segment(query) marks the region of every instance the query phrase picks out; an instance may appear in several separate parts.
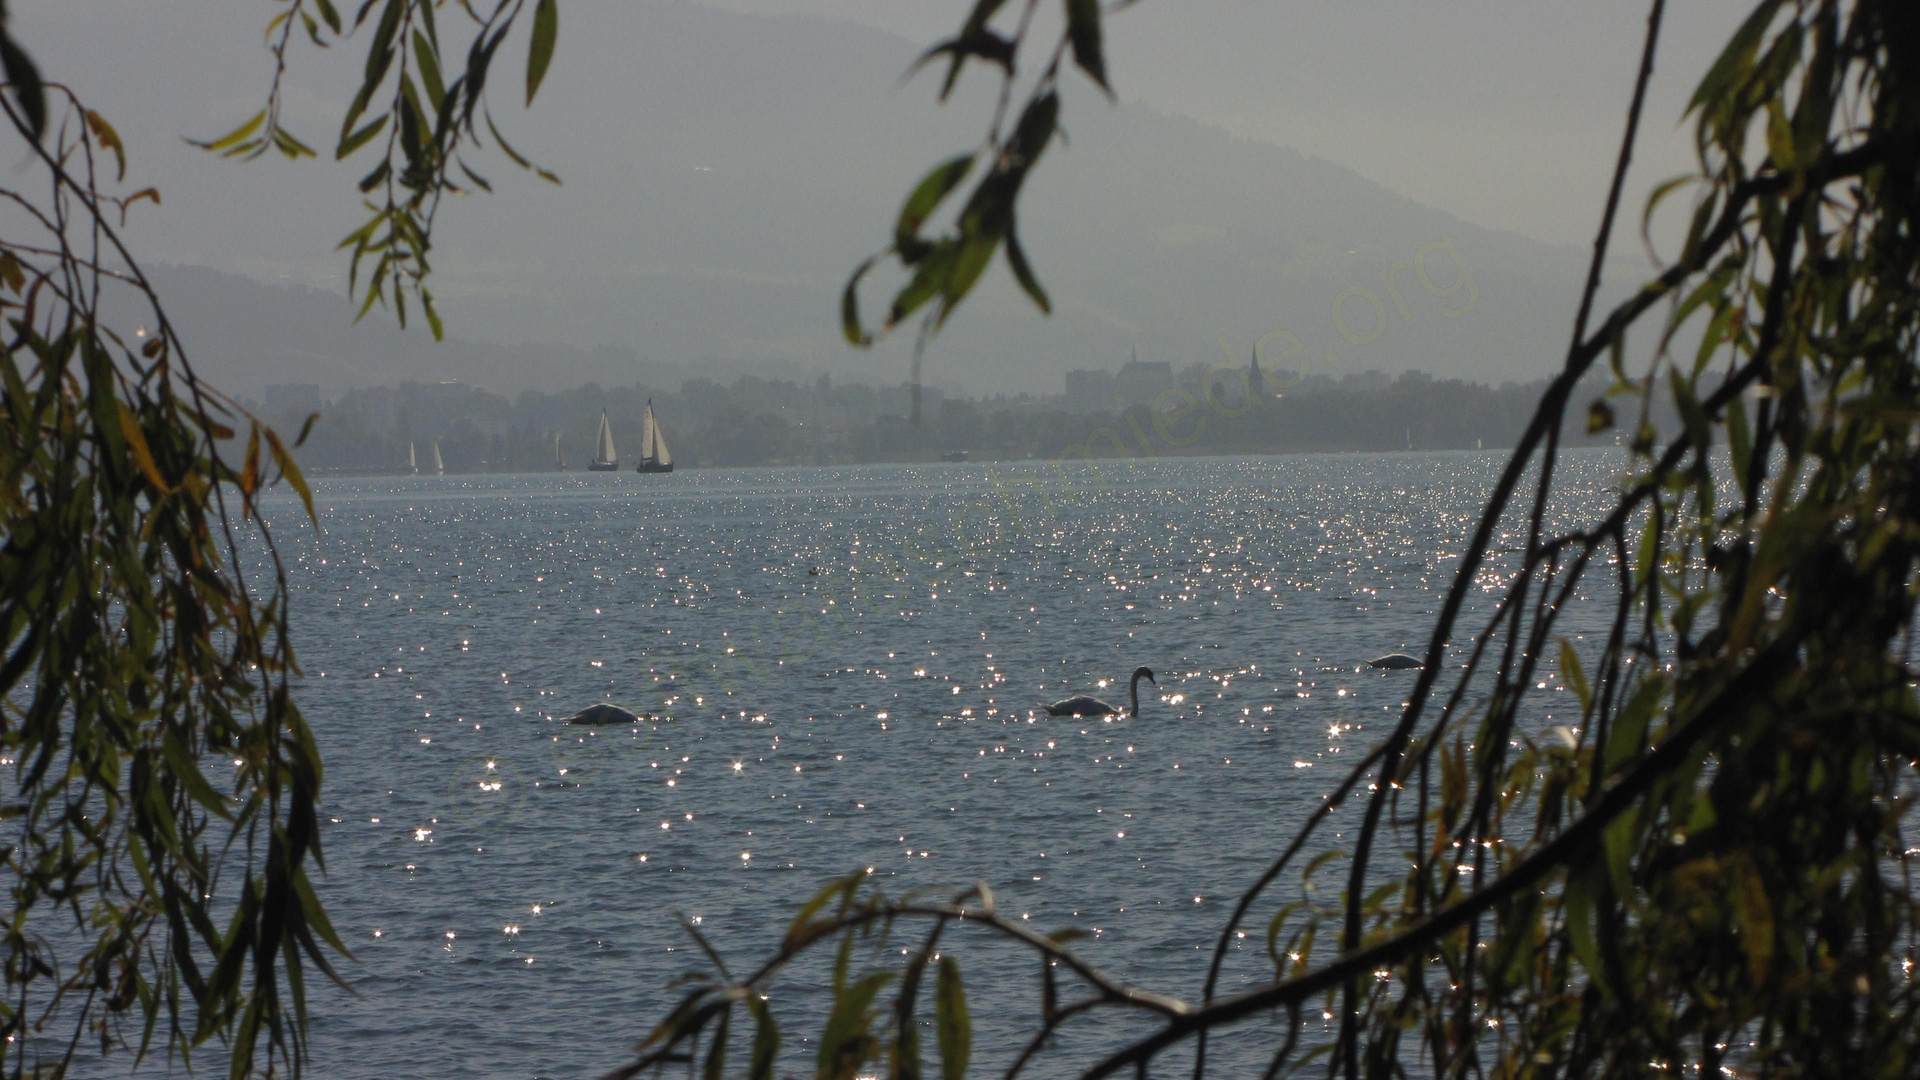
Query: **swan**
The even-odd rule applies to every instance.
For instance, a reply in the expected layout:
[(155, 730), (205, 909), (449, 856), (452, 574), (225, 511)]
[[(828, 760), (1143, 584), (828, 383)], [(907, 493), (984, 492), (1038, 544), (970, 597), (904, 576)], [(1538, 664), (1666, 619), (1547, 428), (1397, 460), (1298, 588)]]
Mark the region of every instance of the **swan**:
[(1130, 708), (1123, 710), (1099, 699), (1085, 694), (1063, 699), (1044, 706), (1049, 715), (1105, 716), (1110, 715), (1139, 716), (1138, 682), (1143, 678), (1158, 685), (1151, 668), (1143, 666), (1136, 669), (1132, 674), (1129, 687)]

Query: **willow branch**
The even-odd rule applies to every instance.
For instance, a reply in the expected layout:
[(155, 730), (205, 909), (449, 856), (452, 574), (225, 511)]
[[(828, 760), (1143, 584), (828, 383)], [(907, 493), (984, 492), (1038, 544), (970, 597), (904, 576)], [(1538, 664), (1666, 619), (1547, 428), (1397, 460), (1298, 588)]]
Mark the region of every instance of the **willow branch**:
[(1394, 964), (1480, 916), (1484, 912), (1574, 861), (1598, 841), (1604, 829), (1633, 805), (1744, 704), (1790, 668), (1791, 650), (1778, 642), (1757, 653), (1742, 670), (1655, 749), (1648, 753), (1601, 794), (1592, 807), (1553, 839), (1517, 863), (1487, 887), (1376, 944), (1349, 953), (1325, 967), (1296, 978), (1216, 1001), (1172, 1018), (1164, 1029), (1104, 1059), (1083, 1074), (1089, 1080), (1107, 1076), (1126, 1066), (1151, 1059), (1158, 1052), (1189, 1035), (1299, 1002), (1339, 986), (1357, 975)]

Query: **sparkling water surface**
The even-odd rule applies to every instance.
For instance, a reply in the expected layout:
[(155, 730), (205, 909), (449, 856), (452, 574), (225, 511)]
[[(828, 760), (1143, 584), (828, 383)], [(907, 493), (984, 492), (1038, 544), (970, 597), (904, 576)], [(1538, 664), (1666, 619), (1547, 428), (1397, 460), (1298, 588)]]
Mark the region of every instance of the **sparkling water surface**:
[[(678, 996), (671, 978), (706, 964), (677, 920), (685, 915), (742, 971), (766, 956), (801, 902), (832, 876), (868, 868), (889, 893), (990, 882), (1001, 908), (1045, 930), (1086, 927), (1085, 955), (1133, 983), (1197, 1000), (1212, 945), (1237, 896), (1398, 711), (1415, 673), (1373, 671), (1364, 660), (1390, 651), (1418, 651), (1504, 456), (1492, 452), (1169, 460), (1070, 467), (978, 465), (321, 480), (315, 487), (322, 532), (281, 517), (304, 680), (298, 691), (325, 757), (323, 900), (356, 959), (342, 965), (354, 997), (309, 980), (315, 1077), (593, 1077), (618, 1065)], [(1034, 1026), (1037, 964), (974, 935), (952, 936), (973, 1002), (976, 1069), (1005, 1064)], [(777, 981), (770, 996), (789, 1036), (780, 1074), (812, 1074), (818, 966)], [(1129, 671), (1151, 666), (1137, 719), (1050, 718), (1038, 703), (1086, 691), (1124, 705)], [(1564, 510), (1581, 514), (1607, 496), (1616, 458), (1592, 452), (1563, 461)], [(1030, 1075), (1077, 1073), (1096, 1043), (1144, 1030), (1118, 1014), (1061, 1043)], [(1223, 990), (1271, 978), (1262, 914), (1235, 948)], [(600, 700), (640, 713), (640, 725), (571, 727), (563, 718)], [(1221, 1042), (1223, 1076), (1247, 1038)], [(924, 931), (913, 927), (888, 947), (918, 946)], [(1502, 583), (1498, 565), (1481, 580), (1483, 598)]]

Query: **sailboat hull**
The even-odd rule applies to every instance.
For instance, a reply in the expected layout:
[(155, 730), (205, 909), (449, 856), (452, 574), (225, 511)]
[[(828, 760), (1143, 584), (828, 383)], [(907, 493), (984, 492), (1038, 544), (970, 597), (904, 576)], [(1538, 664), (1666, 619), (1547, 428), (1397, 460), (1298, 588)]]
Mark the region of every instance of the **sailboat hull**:
[(669, 462), (664, 464), (652, 461), (643, 461), (635, 468), (638, 473), (671, 473), (673, 469), (673, 464)]
[(588, 471), (616, 471), (619, 467), (617, 461), (602, 462), (597, 461), (587, 464)]

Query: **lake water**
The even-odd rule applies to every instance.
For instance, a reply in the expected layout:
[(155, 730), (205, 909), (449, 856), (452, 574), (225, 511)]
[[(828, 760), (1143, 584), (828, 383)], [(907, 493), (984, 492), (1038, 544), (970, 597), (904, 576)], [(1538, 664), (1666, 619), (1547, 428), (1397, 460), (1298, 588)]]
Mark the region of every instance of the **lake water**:
[[(333, 480), (315, 486), (324, 532), (283, 523), (305, 679), (301, 696), (326, 758), (324, 902), (357, 959), (343, 967), (358, 996), (313, 989), (313, 1076), (592, 1077), (620, 1064), (677, 995), (669, 980), (704, 963), (675, 919), (690, 917), (740, 969), (762, 958), (801, 902), (829, 877), (868, 867), (888, 891), (991, 882), (1001, 906), (1042, 928), (1087, 927), (1086, 955), (1132, 982), (1194, 999), (1231, 902), (1398, 710), (1413, 676), (1363, 668), (1367, 657), (1419, 648), (1503, 456), (1492, 452), (1179, 460), (1035, 470), (983, 465)], [(1029, 1026), (1038, 983), (1027, 956), (951, 937), (973, 997), (977, 1065), (1003, 1064)], [(1136, 720), (1049, 718), (1036, 704), (1086, 690), (1124, 704), (1128, 672), (1153, 667)], [(782, 1072), (812, 1073), (807, 987), (817, 968), (776, 984), (772, 1004), (787, 1017)], [(1567, 460), (1569, 512), (1605, 497), (1614, 457), (1596, 453)], [(635, 727), (587, 730), (554, 719), (609, 700), (648, 718)], [(1226, 989), (1269, 977), (1260, 916), (1230, 967)], [(1085, 1058), (1045, 1059), (1032, 1075), (1064, 1075)]]

